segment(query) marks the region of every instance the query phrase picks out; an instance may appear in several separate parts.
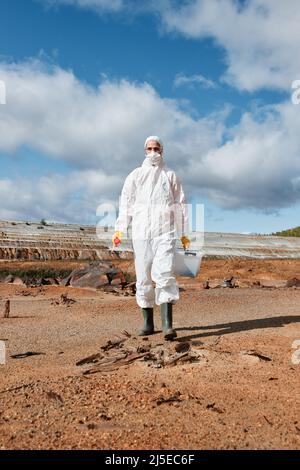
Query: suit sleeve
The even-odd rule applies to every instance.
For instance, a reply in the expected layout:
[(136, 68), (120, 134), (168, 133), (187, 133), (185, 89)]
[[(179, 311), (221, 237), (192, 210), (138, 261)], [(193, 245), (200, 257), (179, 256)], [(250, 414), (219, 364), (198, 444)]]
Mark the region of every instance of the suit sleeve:
[(172, 186), (174, 199), (175, 213), (175, 221), (177, 232), (179, 238), (184, 235), (188, 236), (189, 232), (190, 232), (189, 223), (188, 205), (182, 185), (180, 180), (174, 172), (172, 182)]
[(133, 206), (135, 201), (136, 187), (135, 181), (135, 177), (136, 171), (132, 171), (127, 177), (124, 183), (123, 187), (119, 201), (119, 212), (118, 217), (115, 224), (115, 231), (120, 231), (126, 234), (129, 226), (132, 220)]

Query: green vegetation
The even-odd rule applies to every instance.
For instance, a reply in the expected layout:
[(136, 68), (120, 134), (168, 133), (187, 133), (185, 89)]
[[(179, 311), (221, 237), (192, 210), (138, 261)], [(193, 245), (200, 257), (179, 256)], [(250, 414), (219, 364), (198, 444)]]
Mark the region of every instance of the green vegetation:
[(124, 276), (127, 283), (137, 282), (136, 281), (136, 277), (134, 273), (130, 273), (126, 271), (123, 271)]
[[(56, 278), (63, 279), (67, 277), (72, 272), (74, 268), (68, 268), (70, 269), (63, 268), (59, 269), (42, 267), (41, 268), (29, 267), (24, 269), (20, 268), (7, 267), (3, 268), (0, 268), (0, 282), (3, 282), (5, 278), (9, 275), (20, 278), (26, 284), (30, 284), (42, 278)], [(125, 278), (127, 283), (135, 282), (136, 280), (135, 274), (125, 271), (123, 271)], [(97, 263), (95, 261), (95, 266)]]
[(293, 228), (278, 232), (272, 233), (272, 235), (279, 236), (296, 237), (300, 237), (300, 226)]
[(71, 273), (72, 269), (62, 269), (40, 268), (36, 269), (36, 268), (21, 269), (7, 268), (0, 268), (0, 280), (5, 280), (6, 276), (11, 275), (21, 278), (26, 284), (38, 279), (43, 278), (65, 278)]

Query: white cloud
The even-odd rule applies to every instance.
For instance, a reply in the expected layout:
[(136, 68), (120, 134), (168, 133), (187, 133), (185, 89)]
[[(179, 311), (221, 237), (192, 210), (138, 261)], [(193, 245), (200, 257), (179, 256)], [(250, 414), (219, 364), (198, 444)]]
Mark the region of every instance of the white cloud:
[(21, 177), (15, 179), (7, 178), (0, 179), (0, 200), (2, 201), (0, 209), (0, 219), (31, 220), (40, 220), (43, 219), (59, 222), (91, 223), (92, 218), (99, 220), (96, 216), (96, 210), (99, 204), (105, 202), (115, 204), (120, 186), (122, 182), (119, 177), (109, 177), (103, 173), (88, 170), (86, 171), (74, 171), (67, 175), (55, 174), (30, 179)]
[(198, 39), (211, 38), (224, 49), (227, 67), (223, 80), (227, 82), (241, 90), (253, 91), (264, 88), (269, 88), (289, 90), (292, 82), (300, 77), (300, 57), (299, 53), (300, 33), (299, 23), (300, 19), (299, 0), (249, 0), (242, 2), (238, 0), (189, 0), (182, 2), (170, 0), (129, 2), (128, 0), (38, 0), (50, 5), (68, 4), (95, 11), (100, 14), (107, 12), (115, 13), (122, 12), (131, 16), (135, 14), (153, 14), (160, 17), (166, 32), (176, 32), (192, 39)]
[(5, 105), (6, 103), (6, 86), (4, 81), (0, 80), (0, 105)]
[[(31, 211), (32, 217), (52, 215), (59, 221), (64, 213), (70, 221), (71, 207), (77, 208), (75, 201), (83, 201), (93, 216), (98, 204), (106, 200), (117, 200), (125, 177), (129, 172), (141, 163), (144, 157), (143, 144), (147, 135), (161, 133), (165, 141), (169, 164), (183, 171), (188, 162), (187, 155), (191, 158), (197, 144), (197, 152), (204, 154), (208, 149), (217, 144), (222, 135), (222, 113), (206, 119), (194, 119), (181, 109), (176, 100), (162, 99), (150, 85), (133, 83), (124, 80), (118, 81), (103, 80), (96, 89), (78, 80), (71, 71), (66, 71), (58, 67), (48, 66), (37, 60), (25, 63), (13, 64), (0, 63), (0, 75), (7, 85), (7, 104), (1, 108), (0, 119), (0, 152), (13, 156), (24, 145), (50, 157), (67, 162), (75, 169), (66, 177), (60, 175), (28, 181), (24, 179), (16, 180), (2, 180), (2, 208), (2, 215), (14, 208), (23, 217)], [(64, 205), (65, 199), (70, 200), (68, 204)], [(74, 220), (78, 217), (74, 209)]]
[(188, 86), (194, 88), (196, 85), (207, 89), (210, 88), (216, 88), (217, 86), (213, 81), (204, 77), (203, 75), (199, 74), (188, 76), (185, 75), (181, 73), (176, 75), (174, 82), (174, 86), (177, 87), (184, 86)]
[(39, 60), (21, 64), (0, 64), (0, 76), (4, 78), (7, 86), (7, 103), (0, 114), (0, 151), (13, 153), (24, 144), (53, 157), (67, 161), (78, 167), (105, 169), (107, 174), (121, 174), (140, 162), (143, 155), (143, 143), (147, 135), (161, 133), (169, 144), (169, 151), (178, 155), (193, 154), (193, 146), (196, 142), (199, 152), (205, 152), (221, 138), (222, 123), (223, 115), (205, 119), (194, 119), (181, 109), (176, 100), (162, 99), (148, 83), (131, 83), (125, 80), (115, 81), (103, 80), (96, 89), (78, 80), (71, 71), (65, 71), (58, 67), (46, 68)]
[(299, 23), (300, 17), (299, 0), (249, 0), (242, 5), (239, 1), (231, 0), (193, 0), (183, 3), (181, 7), (173, 6), (171, 2), (161, 2), (160, 13), (167, 31), (175, 31), (189, 38), (199, 39), (210, 37), (225, 49), (228, 66), (224, 79), (241, 90), (253, 91), (265, 87), (289, 90), (292, 81), (300, 77), (300, 57), (299, 53), (300, 33)]
[(300, 198), (300, 188), (298, 184), (300, 172), (300, 141), (298, 132), (300, 117), (300, 108), (287, 102), (279, 105), (266, 107), (257, 111), (257, 115), (245, 113), (238, 125), (228, 130), (231, 138), (223, 145), (210, 150), (205, 157), (186, 173), (186, 178), (195, 184), (198, 176), (199, 186), (205, 189), (206, 195), (223, 208), (252, 208), (264, 211), (274, 210), (295, 204)]
[(264, 211), (290, 206), (300, 200), (300, 145), (299, 132), (300, 106), (293, 105), (291, 101), (278, 105), (262, 107), (244, 114), (238, 124), (232, 128), (226, 126), (227, 109), (204, 118), (192, 116), (181, 108), (177, 100), (163, 99), (150, 85), (105, 79), (96, 89), (79, 80), (70, 72), (57, 67), (50, 68), (37, 61), (20, 64), (0, 64), (0, 77), (4, 79), (7, 87), (7, 105), (0, 107), (0, 152), (13, 155), (24, 145), (50, 157), (69, 162), (72, 168), (67, 176), (58, 174), (29, 179), (22, 178), (16, 179), (5, 178), (0, 181), (1, 217), (11, 213), (11, 218), (40, 218), (75, 221), (94, 216), (98, 204), (104, 201), (117, 201), (125, 176), (143, 160), (143, 145), (146, 135), (159, 134), (165, 142), (167, 164), (178, 172), (189, 195), (197, 196), (200, 202), (204, 196), (224, 208), (252, 208)]

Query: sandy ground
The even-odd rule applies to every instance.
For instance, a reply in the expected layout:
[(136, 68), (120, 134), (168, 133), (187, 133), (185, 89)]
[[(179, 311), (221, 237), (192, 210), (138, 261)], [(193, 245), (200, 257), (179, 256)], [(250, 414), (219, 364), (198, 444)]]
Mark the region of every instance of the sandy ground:
[[(233, 275), (240, 281), (263, 279), (282, 280), (300, 276), (300, 260), (266, 261), (235, 259), (229, 260), (204, 260), (201, 274), (197, 279), (180, 278), (181, 298), (174, 308), (174, 325), (179, 336), (176, 341), (165, 343), (162, 338), (158, 307), (155, 311), (156, 334), (144, 339), (135, 335), (141, 325), (141, 316), (134, 297), (125, 297), (88, 290), (60, 287), (25, 288), (0, 283), (0, 308), (2, 312), (6, 298), (11, 300), (10, 318), (0, 318), (0, 339), (6, 343), (6, 364), (0, 366), (0, 449), (300, 449), (300, 361), (293, 343), (300, 338), (300, 288), (221, 288), (205, 290), (201, 287), (204, 279), (221, 280)], [(107, 355), (120, 355), (124, 349), (160, 351), (164, 358), (175, 357), (177, 345), (188, 345), (196, 362), (179, 361), (162, 367), (142, 357), (132, 363), (88, 375), (83, 373), (95, 366), (90, 363), (76, 367), (76, 361), (102, 351), (107, 341), (123, 337), (123, 346), (110, 349)], [(63, 292), (76, 301), (69, 306), (55, 303)], [(20, 358), (10, 357), (29, 351), (43, 354)], [(128, 262), (122, 266), (129, 270), (133, 267)], [(124, 337), (123, 330), (131, 334), (131, 338)]]

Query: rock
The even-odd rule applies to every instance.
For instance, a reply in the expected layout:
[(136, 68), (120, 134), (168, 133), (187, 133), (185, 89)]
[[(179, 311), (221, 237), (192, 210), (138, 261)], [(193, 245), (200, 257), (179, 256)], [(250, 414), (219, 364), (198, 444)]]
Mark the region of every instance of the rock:
[(63, 280), (60, 280), (59, 284), (63, 286), (65, 286), (65, 287), (70, 285), (70, 279), (71, 279), (70, 275), (68, 276), (67, 277), (62, 279)]
[(281, 288), (286, 287), (286, 281), (276, 280), (260, 280), (260, 286), (264, 288)]
[(209, 281), (209, 288), (213, 288), (212, 289), (216, 288), (220, 288), (221, 285), (219, 281)]
[(136, 292), (136, 282), (132, 282), (123, 287), (123, 291), (124, 295), (128, 295), (135, 296)]
[(118, 287), (122, 287), (126, 285), (126, 279), (124, 274), (121, 270), (116, 268), (110, 263), (100, 262), (95, 264), (91, 263), (83, 268), (73, 270), (69, 276), (61, 281), (60, 284), (66, 286), (71, 285), (72, 287), (87, 288), (93, 288), (98, 289), (109, 285)]
[(22, 280), (21, 278), (17, 277), (15, 277), (12, 283), (12, 284), (21, 286), (26, 287), (26, 285)]
[(104, 285), (103, 291), (107, 293), (113, 293), (119, 295), (120, 295), (121, 291), (117, 288), (113, 286), (109, 285), (105, 286)]
[(119, 272), (112, 274), (108, 274), (108, 277), (111, 285), (121, 286), (125, 286), (126, 284), (126, 280), (125, 276), (122, 271), (119, 271)]
[(241, 280), (236, 280), (235, 283), (235, 287), (242, 288), (247, 288), (251, 286), (252, 284), (252, 282), (251, 281)]
[(74, 287), (84, 288), (85, 287), (96, 288), (103, 287), (109, 285), (109, 283), (107, 275), (105, 274), (100, 275), (95, 273), (88, 273), (80, 277), (75, 277), (75, 279), (71, 278), (70, 283), (71, 286)]
[(234, 288), (235, 286), (235, 281), (233, 277), (233, 275), (231, 278), (227, 279), (224, 280), (220, 286), (224, 288), (225, 287)]
[(59, 281), (55, 278), (42, 278), (40, 282), (41, 285), (59, 285)]
[(121, 280), (120, 278), (116, 278), (112, 280), (111, 280), (110, 284), (113, 286), (121, 286), (122, 284)]
[(287, 287), (300, 287), (300, 280), (297, 278), (293, 278), (288, 280), (287, 279), (286, 286)]
[[(76, 284), (77, 280), (81, 279), (85, 276), (85, 280), (81, 282), (86, 285), (83, 286), (93, 287), (95, 283), (98, 278), (111, 272), (114, 273), (114, 268), (112, 268), (110, 264), (106, 263), (97, 263), (96, 265), (92, 264), (89, 264), (83, 268), (79, 268), (72, 271), (69, 276), (61, 281), (60, 284), (66, 286), (70, 285), (75, 287), (84, 287), (82, 286), (77, 286)], [(108, 278), (106, 277), (105, 283), (108, 284), (109, 282)], [(103, 278), (99, 285), (102, 285), (104, 278)], [(88, 282), (91, 282), (93, 285), (89, 285)]]

